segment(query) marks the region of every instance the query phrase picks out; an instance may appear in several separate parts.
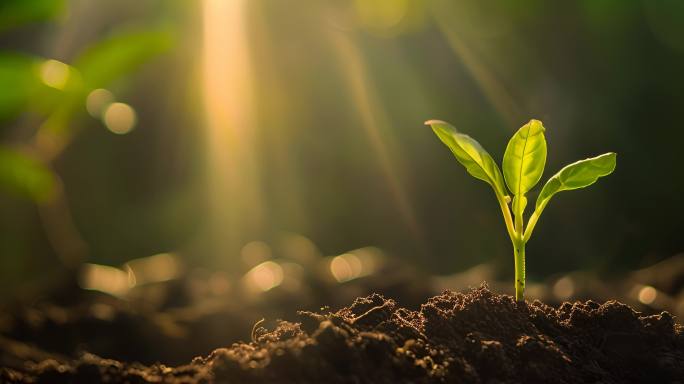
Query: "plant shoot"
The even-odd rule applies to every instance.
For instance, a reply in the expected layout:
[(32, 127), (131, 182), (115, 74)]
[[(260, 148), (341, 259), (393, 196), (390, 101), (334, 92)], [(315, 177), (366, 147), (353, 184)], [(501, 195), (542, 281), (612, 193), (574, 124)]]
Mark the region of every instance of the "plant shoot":
[(497, 164), (485, 149), (475, 140), (469, 136), (459, 132), (448, 123), (438, 120), (429, 120), (425, 124), (431, 126), (434, 132), (472, 176), (488, 183), (493, 189), (502, 211), (507, 231), (513, 245), (515, 266), (515, 296), (517, 301), (524, 301), (525, 275), (525, 247), (531, 236), (540, 216), (553, 196), (558, 192), (582, 188), (591, 185), (599, 178), (612, 173), (616, 165), (616, 153), (611, 152), (572, 163), (563, 168), (546, 182), (537, 198), (533, 212), (525, 225), (524, 214), (528, 200), (526, 195), (540, 180), (546, 163), (547, 147), (544, 134), (545, 129), (541, 121), (533, 119), (519, 129), (510, 140), (505, 151), (502, 164), (503, 175)]

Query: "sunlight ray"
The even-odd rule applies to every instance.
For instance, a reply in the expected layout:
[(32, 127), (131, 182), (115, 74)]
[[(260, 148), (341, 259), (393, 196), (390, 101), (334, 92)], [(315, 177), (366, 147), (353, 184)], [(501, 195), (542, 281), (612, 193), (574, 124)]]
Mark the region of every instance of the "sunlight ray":
[(401, 217), (407, 226), (416, 241), (421, 245), (423, 236), (421, 229), (417, 222), (414, 210), (411, 205), (410, 200), (397, 169), (402, 169), (401, 162), (398, 156), (394, 155), (396, 146), (392, 135), (388, 133), (388, 119), (379, 103), (374, 97), (374, 93), (367, 76), (361, 54), (358, 49), (346, 35), (333, 30), (331, 36), (336, 53), (339, 57), (342, 64), (342, 75), (346, 77), (350, 92), (360, 115), (362, 123), (372, 148), (377, 157), (389, 188), (391, 194), (396, 204)]
[(460, 60), (479, 86), (487, 99), (496, 110), (507, 126), (517, 126), (517, 118), (520, 114), (520, 107), (513, 97), (501, 82), (483, 62), (476, 53), (449, 24), (454, 22), (442, 12), (433, 12), (436, 24), (447, 40), (453, 51)]
[(212, 240), (221, 251), (238, 249), (246, 235), (256, 230), (261, 224), (264, 212), (256, 154), (255, 127), (253, 112), (252, 78), (248, 45), (247, 21), (245, 15), (248, 2), (244, 0), (225, 1), (221, 0), (205, 0), (203, 4), (203, 18), (204, 22), (203, 73), (204, 94), (209, 193), (209, 213), (212, 217)]

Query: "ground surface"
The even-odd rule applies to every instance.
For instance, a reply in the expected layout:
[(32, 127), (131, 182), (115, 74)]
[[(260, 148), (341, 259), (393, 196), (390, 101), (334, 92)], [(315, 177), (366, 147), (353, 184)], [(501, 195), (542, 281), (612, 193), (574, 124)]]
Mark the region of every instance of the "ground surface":
[(684, 329), (667, 313), (645, 316), (618, 302), (564, 304), (556, 308), (538, 302), (518, 304), (509, 296), (493, 294), (485, 286), (462, 294), (447, 291), (431, 298), (416, 311), (401, 308), (395, 301), (375, 295), (357, 299), (351, 306), (336, 311), (300, 312), (298, 322), (281, 321), (271, 330), (256, 326), (251, 343), (237, 343), (180, 366), (144, 365), (109, 360), (84, 352), (77, 360), (51, 353), (8, 338), (0, 338), (0, 382), (19, 383), (100, 382), (129, 383), (261, 383), (429, 383), (436, 382), (481, 383), (517, 382), (534, 383), (632, 383), (684, 383)]

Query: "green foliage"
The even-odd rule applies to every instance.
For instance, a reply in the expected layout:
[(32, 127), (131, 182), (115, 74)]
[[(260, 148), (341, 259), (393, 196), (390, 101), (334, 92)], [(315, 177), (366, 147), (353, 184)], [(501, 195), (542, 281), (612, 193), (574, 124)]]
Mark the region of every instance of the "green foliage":
[(599, 156), (578, 161), (565, 167), (549, 179), (538, 196), (536, 204), (536, 209), (544, 209), (553, 195), (561, 191), (572, 190), (586, 187), (596, 182), (598, 178), (608, 175), (615, 169), (616, 163), (616, 153), (611, 152)]
[(516, 217), (521, 216), (525, 209), (527, 205), (527, 197), (523, 195), (514, 195), (513, 201), (512, 204), (513, 212), (516, 212)]
[(173, 37), (168, 29), (160, 27), (149, 27), (140, 29), (122, 30), (85, 48), (74, 61), (71, 67), (77, 75), (78, 81), (74, 81), (64, 94), (61, 103), (56, 108), (44, 125), (45, 129), (59, 135), (69, 135), (73, 130), (70, 124), (76, 114), (83, 111), (82, 105), (89, 92), (93, 89), (107, 87), (113, 82), (131, 73), (148, 60), (168, 50), (173, 45)]
[(34, 70), (34, 66), (35, 60), (29, 56), (10, 53), (0, 53), (0, 85), (3, 89), (0, 92), (0, 121), (8, 118), (14, 115), (27, 104), (38, 84), (37, 77)]
[(49, 115), (46, 127), (55, 132), (68, 132), (75, 113), (84, 110), (82, 106), (88, 93), (94, 89), (108, 86), (113, 82), (128, 75), (148, 60), (169, 49), (173, 43), (172, 34), (165, 28), (154, 27), (142, 29), (120, 31), (101, 41), (96, 42), (84, 49), (70, 67), (69, 82), (62, 91), (47, 86), (40, 80), (40, 66), (44, 58), (15, 53), (0, 53), (0, 90), (0, 122), (8, 120), (25, 111), (36, 112), (40, 115)]
[(64, 0), (2, 0), (0, 3), (0, 32), (19, 26), (26, 23), (44, 20), (52, 18), (59, 14), (62, 10), (64, 6)]
[(170, 48), (173, 40), (168, 29), (157, 27), (141, 29), (121, 31), (86, 48), (73, 64), (80, 72), (84, 82), (91, 89), (105, 86), (116, 79), (131, 72), (147, 60), (162, 53)]
[[(24, 112), (32, 112), (46, 117), (38, 132), (49, 131), (52, 137), (61, 136), (60, 143), (67, 142), (75, 132), (74, 119), (85, 110), (83, 105), (89, 92), (97, 88), (109, 86), (113, 82), (128, 75), (149, 59), (169, 49), (173, 42), (170, 29), (155, 27), (119, 30), (102, 40), (95, 41), (79, 54), (72, 65), (64, 64), (68, 69), (66, 84), (58, 89), (47, 86), (41, 76), (41, 65), (46, 62), (45, 58), (12, 52), (0, 53), (0, 122), (4, 122)], [(44, 201), (51, 196), (58, 179), (43, 161), (46, 156), (31, 156), (22, 152), (0, 147), (0, 189), (39, 202)], [(0, 30), (17, 26), (23, 23), (53, 17), (62, 9), (62, 1), (52, 0), (13, 0), (0, 3)]]
[(8, 192), (40, 202), (47, 200), (51, 196), (56, 184), (56, 179), (53, 173), (38, 160), (26, 154), (4, 147), (0, 147), (0, 187)]
[[(534, 211), (526, 225), (524, 225), (524, 213), (527, 202), (526, 194), (540, 181), (546, 162), (547, 149), (543, 123), (537, 120), (531, 120), (517, 131), (509, 141), (503, 159), (503, 179), (496, 163), (477, 141), (466, 135), (459, 132), (450, 124), (437, 120), (431, 120), (426, 122), (471, 175), (488, 183), (493, 187), (501, 207), (514, 250), (516, 280), (515, 284), (516, 300), (524, 300), (525, 270), (525, 246), (530, 237), (539, 218), (552, 196), (561, 191), (577, 189), (591, 185), (599, 178), (612, 173), (616, 165), (616, 154), (612, 152), (573, 163), (565, 167), (549, 179), (538, 196)], [(503, 180), (513, 196), (511, 207), (509, 208), (510, 199), (504, 186)]]
[(425, 123), (430, 125), (435, 133), (440, 139), (452, 152), (456, 158), (467, 170), (474, 177), (484, 181), (491, 185), (497, 195), (502, 197), (507, 196), (501, 172), (499, 168), (487, 151), (475, 140), (469, 136), (458, 132), (454, 127), (444, 121), (436, 120), (430, 120)]
[(508, 187), (516, 196), (525, 194), (537, 184), (541, 177), (545, 166), (547, 150), (544, 134), (545, 129), (540, 121), (536, 120), (532, 120), (517, 131), (508, 143), (503, 160), (503, 173)]

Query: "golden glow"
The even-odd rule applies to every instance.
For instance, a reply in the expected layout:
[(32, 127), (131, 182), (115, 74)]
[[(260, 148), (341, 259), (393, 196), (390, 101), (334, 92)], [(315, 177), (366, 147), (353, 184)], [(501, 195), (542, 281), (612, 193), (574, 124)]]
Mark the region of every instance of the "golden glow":
[(330, 258), (329, 265), (329, 269), (330, 273), (336, 281), (341, 283), (369, 275), (375, 272), (383, 253), (378, 248), (372, 247), (365, 247), (337, 256)]
[(316, 261), (320, 256), (318, 248), (310, 239), (305, 236), (297, 234), (287, 234), (282, 236), (279, 243), (281, 251), (284, 257), (297, 261), (303, 264), (309, 264)]
[(163, 253), (147, 257), (131, 260), (124, 265), (134, 280), (135, 284), (143, 284), (167, 281), (178, 277), (182, 271), (180, 263), (178, 259), (174, 254), (167, 253)]
[(94, 264), (84, 264), (80, 272), (79, 279), (79, 284), (82, 289), (95, 290), (118, 296), (126, 294), (135, 284), (129, 277), (129, 275), (126, 271), (110, 266)]
[(409, 6), (409, 0), (356, 0), (355, 3), (357, 13), (359, 18), (362, 23), (369, 27), (379, 29), (389, 29), (398, 25), (403, 20), (407, 13)]
[(561, 300), (566, 300), (570, 298), (574, 294), (575, 288), (575, 284), (572, 278), (568, 276), (564, 276), (556, 281), (556, 282), (553, 286), (553, 292), (556, 297)]
[(651, 304), (656, 300), (657, 296), (657, 291), (654, 287), (650, 286), (644, 286), (639, 290), (638, 295), (638, 300), (642, 303), (646, 305), (650, 305)]
[(304, 268), (300, 265), (296, 263), (290, 262), (285, 262), (280, 264), (283, 270), (284, 276), (281, 286), (282, 289), (291, 293), (296, 294), (301, 294), (302, 284), (302, 280), (305, 274)]
[(96, 89), (90, 92), (86, 99), (86, 108), (89, 114), (93, 117), (97, 118), (101, 118), (104, 112), (108, 106), (114, 102), (114, 95), (109, 91), (105, 89), (99, 88), (101, 89)]
[(244, 282), (248, 290), (258, 290), (264, 292), (272, 289), (278, 286), (283, 282), (284, 276), (283, 268), (278, 263), (271, 261), (266, 261), (251, 269), (244, 277)]
[(247, 26), (245, 14), (248, 0), (203, 0), (203, 90), (205, 110), (207, 158), (209, 173), (209, 201), (212, 224), (212, 239), (219, 252), (235, 253), (246, 235), (260, 227), (264, 207), (262, 203), (256, 154), (258, 150), (255, 144), (252, 99), (252, 75), (250, 67)]
[(68, 65), (59, 61), (52, 59), (50, 59), (43, 62), (40, 67), (40, 77), (43, 83), (46, 85), (56, 89), (63, 90), (68, 82), (70, 75), (70, 69)]
[(107, 304), (101, 303), (96, 303), (91, 306), (90, 310), (92, 315), (96, 318), (102, 320), (108, 321), (112, 321), (115, 317), (116, 313), (115, 309), (111, 306)]
[(120, 134), (121, 135), (129, 133), (135, 126), (137, 122), (137, 116), (135, 110), (130, 106), (124, 103), (117, 102), (108, 105), (103, 114), (103, 121), (108, 130), (116, 134)]
[(252, 241), (243, 246), (240, 252), (241, 257), (243, 262), (248, 266), (253, 266), (263, 262), (271, 258), (272, 256), (272, 252), (270, 246), (264, 242), (260, 241)]
[(231, 286), (229, 278), (224, 273), (219, 271), (212, 274), (209, 279), (208, 284), (210, 292), (215, 295), (221, 295), (225, 294), (230, 291)]
[(363, 271), (361, 262), (357, 256), (347, 253), (333, 258), (330, 263), (330, 271), (334, 278), (339, 282), (345, 282), (359, 277)]

